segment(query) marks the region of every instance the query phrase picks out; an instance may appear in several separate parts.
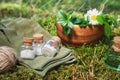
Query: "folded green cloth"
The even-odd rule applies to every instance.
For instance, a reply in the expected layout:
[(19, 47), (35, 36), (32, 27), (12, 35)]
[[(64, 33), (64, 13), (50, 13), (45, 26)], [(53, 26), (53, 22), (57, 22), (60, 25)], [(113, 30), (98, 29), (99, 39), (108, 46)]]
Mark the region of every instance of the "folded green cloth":
[[(24, 37), (31, 37), (34, 35), (32, 34), (38, 33), (42, 33), (44, 36), (44, 40), (47, 40), (51, 38), (52, 36), (45, 30), (41, 27), (40, 26), (37, 22), (31, 20), (20, 18), (17, 19), (14, 19), (2, 20), (2, 24), (0, 28), (2, 30), (4, 30), (2, 31), (0, 31), (0, 37), (1, 41), (0, 42), (0, 46), (5, 45), (12, 47), (15, 49), (16, 49), (19, 62), (21, 64), (27, 67), (28, 67), (33, 70), (37, 73), (41, 75), (41, 76), (45, 76), (45, 75), (48, 71), (49, 70), (52, 68), (61, 64), (66, 64), (71, 63), (75, 61), (75, 57), (72, 55), (72, 51), (69, 49), (62, 46), (61, 47), (59, 51), (58, 51), (56, 56), (52, 58), (48, 57), (40, 56), (35, 57), (35, 59), (31, 60), (22, 59), (19, 57), (21, 48), (21, 45), (24, 43), (22, 42)], [(5, 32), (3, 34), (3, 31)], [(3, 42), (4, 40), (4, 44)]]
[(47, 71), (48, 71), (52, 68), (61, 64), (64, 64), (66, 62), (72, 60), (70, 59), (75, 59), (75, 57), (73, 56), (71, 56), (63, 60), (58, 61), (55, 63), (48, 66), (42, 71), (36, 70), (34, 68), (34, 71), (43, 77), (46, 75)]
[(0, 46), (4, 45), (4, 44), (8, 46), (12, 46), (13, 39), (12, 38), (10, 39), (11, 36), (17, 36), (16, 33), (16, 32), (13, 28), (9, 28), (7, 27), (2, 23), (0, 23)]
[(64, 47), (62, 47), (56, 56), (52, 58), (48, 57), (41, 56), (37, 56), (34, 60), (27, 60), (23, 59), (21, 63), (19, 63), (27, 67), (32, 69), (37, 73), (41, 75), (42, 77), (45, 76), (46, 73), (52, 68), (61, 64), (71, 63), (75, 61), (76, 60), (74, 56), (73, 56), (71, 51), (68, 49)]
[[(7, 27), (3, 29), (9, 38), (9, 40), (13, 43), (6, 42), (8, 41), (4, 42), (4, 43), (2, 42), (6, 40), (2, 38), (4, 38), (5, 37), (0, 37), (0, 46), (5, 45), (11, 46), (12, 47), (16, 49), (17, 51), (19, 53), (21, 48), (20, 46), (23, 44), (23, 38), (26, 37), (30, 37), (34, 36), (32, 35), (36, 33), (40, 33), (44, 34), (44, 40), (47, 40), (52, 37), (49, 33), (40, 26), (37, 22), (27, 19), (22, 18), (12, 19), (11, 18), (9, 19), (2, 20), (2, 24), (3, 24)], [(1, 41), (2, 39), (3, 41)], [(18, 54), (18, 56), (20, 55)]]
[[(35, 69), (38, 70), (44, 70), (44, 68), (47, 68), (45, 67), (55, 63), (61, 61), (59, 60), (63, 60), (69, 57), (70, 57), (72, 52), (68, 49), (64, 47), (63, 46), (55, 57), (51, 57), (37, 56), (35, 59), (31, 60), (24, 59), (20, 60), (23, 61), (20, 63), (24, 62), (25, 64), (29, 64), (30, 67)], [(37, 63), (39, 64), (36, 64)]]

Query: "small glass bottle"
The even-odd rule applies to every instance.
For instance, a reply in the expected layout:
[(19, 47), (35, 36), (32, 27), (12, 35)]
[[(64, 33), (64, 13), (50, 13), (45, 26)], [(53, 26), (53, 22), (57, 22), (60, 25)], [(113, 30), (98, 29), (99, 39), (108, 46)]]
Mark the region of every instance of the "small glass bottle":
[(112, 46), (113, 50), (116, 52), (120, 53), (120, 36), (115, 36), (113, 42), (114, 42)]
[(54, 36), (49, 40), (48, 40), (42, 48), (41, 50), (42, 54), (46, 57), (54, 57), (56, 55), (57, 51), (59, 48), (61, 41), (61, 40), (58, 36)]
[(34, 38), (25, 38), (23, 39), (24, 45), (23, 44), (22, 49), (20, 53), (20, 57), (26, 59), (34, 59), (35, 57), (35, 52), (32, 45), (33, 39)]
[(104, 63), (105, 61), (105, 63), (108, 67), (108, 68), (118, 71), (120, 71), (120, 36), (114, 36), (114, 38), (110, 43), (109, 47), (106, 52)]
[(34, 49), (36, 52), (35, 51), (36, 55), (42, 55), (41, 51), (41, 47), (43, 44), (43, 34), (35, 34), (33, 35), (34, 41)]

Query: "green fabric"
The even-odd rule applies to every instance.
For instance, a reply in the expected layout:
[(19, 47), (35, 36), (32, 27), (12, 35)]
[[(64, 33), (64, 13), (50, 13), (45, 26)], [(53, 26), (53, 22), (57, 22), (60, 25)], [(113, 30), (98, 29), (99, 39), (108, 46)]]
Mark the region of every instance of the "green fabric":
[[(7, 42), (4, 42), (4, 45), (9, 45), (17, 50), (18, 54), (20, 51), (20, 46), (22, 45), (23, 37), (30, 37), (34, 36), (32, 35), (36, 33), (40, 33), (44, 34), (44, 39), (46, 40), (50, 38), (52, 36), (50, 34), (41, 27), (40, 26), (37, 22), (27, 19), (21, 18), (19, 18), (14, 20), (12, 19), (2, 20), (2, 23), (7, 27), (3, 30), (7, 30), (6, 29), (10, 31), (6, 31), (6, 35), (8, 33), (9, 40), (13, 43), (10, 44), (9, 42), (5, 43)], [(3, 43), (1, 40), (0, 43)], [(12, 28), (13, 32), (11, 30)]]
[(68, 61), (75, 58), (74, 56), (71, 56), (63, 60), (57, 61), (57, 62), (46, 67), (43, 71), (35, 70), (34, 71), (42, 76), (45, 76), (47, 72), (48, 71), (52, 68), (58, 65), (63, 64)]
[(0, 46), (4, 45), (11, 46), (12, 44), (12, 40), (8, 38), (10, 38), (10, 36), (14, 35), (12, 36), (16, 36), (16, 31), (12, 28), (8, 28), (2, 23), (0, 23)]
[[(70, 51), (67, 49), (63, 47), (62, 47), (56, 56), (52, 58), (48, 57), (41, 56), (37, 56), (34, 60), (29, 60), (25, 59), (27, 60), (24, 59), (24, 63), (29, 64), (30, 67), (38, 70), (42, 70), (47, 66), (50, 64), (52, 64), (59, 61), (64, 59), (64, 58), (72, 56), (71, 55), (71, 51)], [(33, 64), (35, 63), (40, 63), (38, 64)], [(64, 50), (65, 50), (65, 51), (64, 52)]]
[(17, 52), (18, 59), (20, 64), (21, 64), (32, 69), (33, 70), (37, 73), (41, 75), (42, 76), (46, 76), (44, 75), (48, 72), (47, 71), (54, 67), (58, 65), (63, 64), (71, 63), (75, 61), (75, 57), (72, 55), (72, 51), (70, 49), (63, 47), (61, 47), (59, 51), (58, 51), (56, 56), (52, 58), (48, 57), (40, 56), (36, 56), (35, 59), (31, 60), (22, 59), (19, 57), (21, 48), (22, 43), (23, 45), (22, 39), (25, 37), (31, 37), (34, 35), (32, 34), (38, 33), (42, 33), (44, 36), (44, 40), (47, 40), (51, 38), (52, 36), (45, 30), (36, 22), (31, 20), (20, 18), (16, 19), (12, 20), (13, 19), (2, 20), (2, 23), (4, 24), (1, 24), (0, 29), (1, 30), (0, 33), (0, 46), (6, 45), (14, 48)]

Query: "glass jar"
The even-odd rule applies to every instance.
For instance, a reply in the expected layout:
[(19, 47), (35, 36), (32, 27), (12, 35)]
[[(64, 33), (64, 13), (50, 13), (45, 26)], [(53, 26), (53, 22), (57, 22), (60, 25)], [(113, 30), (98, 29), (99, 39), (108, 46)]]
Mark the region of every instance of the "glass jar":
[(36, 55), (42, 55), (41, 51), (41, 47), (43, 44), (43, 34), (35, 34), (33, 35), (34, 43), (34, 48)]
[[(120, 71), (120, 36), (115, 36), (112, 42), (111, 43), (111, 44), (109, 48), (106, 52), (105, 58), (105, 62), (104, 60), (105, 64), (109, 67), (108, 68), (118, 71)], [(109, 42), (109, 44), (110, 44), (110, 43)]]
[(115, 42), (113, 43), (112, 47), (114, 50), (116, 52), (120, 53), (120, 36), (115, 36), (113, 41)]
[(59, 48), (61, 41), (61, 40), (58, 36), (54, 36), (49, 40), (48, 40), (42, 48), (41, 51), (44, 56), (49, 57), (54, 57), (56, 55), (57, 51)]
[(23, 44), (22, 49), (20, 53), (20, 57), (26, 59), (34, 59), (35, 57), (35, 52), (32, 45), (33, 39), (34, 38), (25, 38), (23, 39), (24, 45)]

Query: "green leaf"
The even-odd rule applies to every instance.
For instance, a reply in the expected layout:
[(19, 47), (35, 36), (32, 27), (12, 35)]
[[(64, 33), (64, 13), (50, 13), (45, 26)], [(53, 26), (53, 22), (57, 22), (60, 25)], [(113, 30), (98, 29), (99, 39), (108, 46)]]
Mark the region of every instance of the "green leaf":
[(77, 19), (73, 22), (76, 24), (82, 23), (83, 20), (79, 18), (75, 18)]
[(62, 26), (64, 30), (64, 32), (66, 35), (70, 34), (71, 30), (73, 27), (73, 23), (71, 22), (74, 12), (75, 11), (71, 11), (67, 14), (65, 11), (61, 10), (58, 12), (58, 16), (61, 18), (58, 20), (58, 24), (59, 22)]
[(68, 22), (68, 27), (72, 29), (74, 25), (72, 22)]
[(78, 26), (82, 27), (86, 27), (86, 24), (81, 24)]
[(68, 28), (69, 27), (64, 27), (64, 33), (67, 35), (69, 35), (72, 29)]
[(60, 10), (58, 13), (58, 15), (61, 19), (66, 20), (67, 20), (67, 16), (65, 11), (64, 10)]
[(111, 34), (112, 31), (110, 25), (107, 23), (106, 22), (104, 28), (105, 32), (105, 35), (109, 38)]
[(67, 25), (67, 22), (63, 20), (59, 20), (57, 23), (61, 24), (63, 27)]
[(73, 16), (75, 12), (74, 11), (70, 11), (68, 16), (68, 20), (72, 20), (71, 19)]
[(97, 19), (97, 20), (100, 24), (104, 24), (104, 20), (103, 15), (98, 15), (96, 19)]

